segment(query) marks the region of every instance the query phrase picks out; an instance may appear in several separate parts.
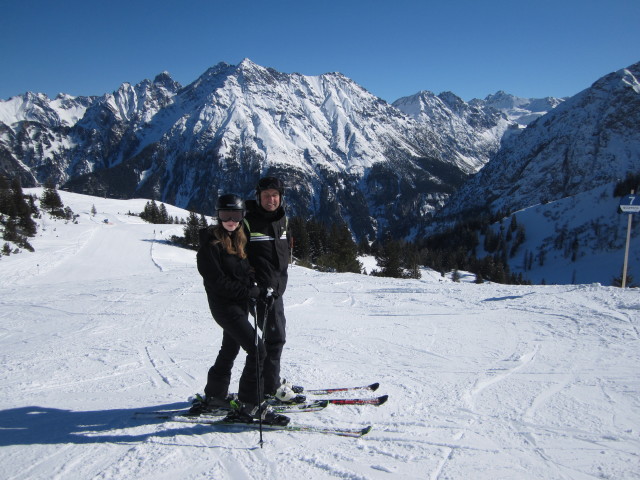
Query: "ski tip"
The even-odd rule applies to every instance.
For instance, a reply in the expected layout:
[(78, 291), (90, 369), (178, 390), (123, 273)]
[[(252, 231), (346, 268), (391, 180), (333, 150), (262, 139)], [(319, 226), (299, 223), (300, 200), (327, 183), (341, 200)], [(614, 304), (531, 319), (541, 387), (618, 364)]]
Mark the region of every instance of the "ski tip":
[(377, 382), (370, 385), (369, 388), (371, 391), (375, 391), (379, 388), (380, 384)]
[(359, 436), (363, 436), (369, 433), (372, 429), (373, 428), (372, 425), (369, 425), (361, 430), (361, 435)]
[(379, 401), (378, 405), (381, 405), (387, 402), (389, 396), (385, 394), (379, 397), (378, 396)]

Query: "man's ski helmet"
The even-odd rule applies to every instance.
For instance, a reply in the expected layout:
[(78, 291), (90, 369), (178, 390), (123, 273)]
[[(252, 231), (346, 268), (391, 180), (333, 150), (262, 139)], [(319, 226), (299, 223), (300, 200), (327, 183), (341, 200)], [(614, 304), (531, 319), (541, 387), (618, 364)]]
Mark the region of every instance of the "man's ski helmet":
[(284, 194), (284, 189), (285, 187), (283, 182), (279, 178), (275, 177), (265, 177), (260, 179), (257, 185), (256, 189), (256, 193), (259, 195), (261, 191), (270, 189), (274, 189), (278, 191), (282, 197)]
[(269, 176), (260, 179), (256, 187), (256, 196), (259, 203), (260, 201), (260, 195), (262, 191), (270, 189), (274, 189), (278, 191), (280, 195), (280, 200), (282, 205), (284, 199), (284, 191), (285, 187), (284, 183), (279, 178), (275, 177)]

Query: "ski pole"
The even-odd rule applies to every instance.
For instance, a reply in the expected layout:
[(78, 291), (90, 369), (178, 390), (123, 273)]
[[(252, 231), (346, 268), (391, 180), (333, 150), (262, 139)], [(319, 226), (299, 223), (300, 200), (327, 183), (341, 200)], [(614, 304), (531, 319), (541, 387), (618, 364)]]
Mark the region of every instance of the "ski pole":
[(263, 439), (262, 416), (262, 394), (260, 386), (261, 382), (260, 354), (259, 349), (259, 339), (257, 319), (257, 314), (254, 317), (254, 327), (255, 333), (254, 337), (255, 341), (256, 365), (257, 389), (258, 408), (259, 416), (259, 443), (261, 448), (263, 448)]
[[(261, 449), (263, 446), (262, 410), (263, 394), (261, 389), (262, 377), (262, 372), (260, 366), (259, 350), (258, 345), (259, 339), (258, 335), (257, 314), (254, 318), (255, 330), (256, 361), (256, 368), (258, 385), (257, 389), (259, 405), (258, 404), (259, 421), (260, 442)], [(266, 325), (269, 309), (266, 301), (265, 304), (262, 326), (262, 337), (264, 343), (266, 336)], [(273, 290), (270, 286), (266, 292), (265, 300), (266, 299), (272, 298)]]

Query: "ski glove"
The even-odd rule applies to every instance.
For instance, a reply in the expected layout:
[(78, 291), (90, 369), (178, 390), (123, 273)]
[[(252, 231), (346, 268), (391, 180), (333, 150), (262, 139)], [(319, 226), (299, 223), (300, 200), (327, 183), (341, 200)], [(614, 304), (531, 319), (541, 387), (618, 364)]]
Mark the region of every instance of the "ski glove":
[(248, 297), (251, 299), (255, 299), (259, 298), (262, 292), (258, 286), (254, 284), (254, 285), (250, 287)]
[(260, 295), (260, 289), (255, 283), (249, 288), (248, 299), (248, 308), (249, 312), (253, 318), (256, 318), (256, 310), (257, 300)]

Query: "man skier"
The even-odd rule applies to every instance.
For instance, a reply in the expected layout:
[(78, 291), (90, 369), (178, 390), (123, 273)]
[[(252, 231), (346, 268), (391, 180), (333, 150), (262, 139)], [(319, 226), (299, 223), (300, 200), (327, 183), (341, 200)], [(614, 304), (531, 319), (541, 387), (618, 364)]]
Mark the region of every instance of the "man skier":
[[(257, 317), (259, 322), (266, 320), (263, 330), (263, 338), (267, 354), (263, 371), (265, 395), (274, 397), (283, 402), (300, 401), (304, 398), (297, 394), (303, 389), (294, 387), (280, 378), (280, 361), (283, 348), (286, 341), (286, 320), (284, 312), (283, 296), (287, 286), (290, 245), (287, 229), (287, 219), (284, 208), (284, 183), (278, 178), (269, 176), (260, 179), (256, 188), (256, 200), (246, 200), (247, 213), (243, 223), (249, 240), (247, 251), (248, 259), (255, 272), (256, 282), (263, 292), (273, 288), (272, 296), (265, 296), (267, 300), (258, 302)], [(265, 299), (264, 293), (260, 299)]]

